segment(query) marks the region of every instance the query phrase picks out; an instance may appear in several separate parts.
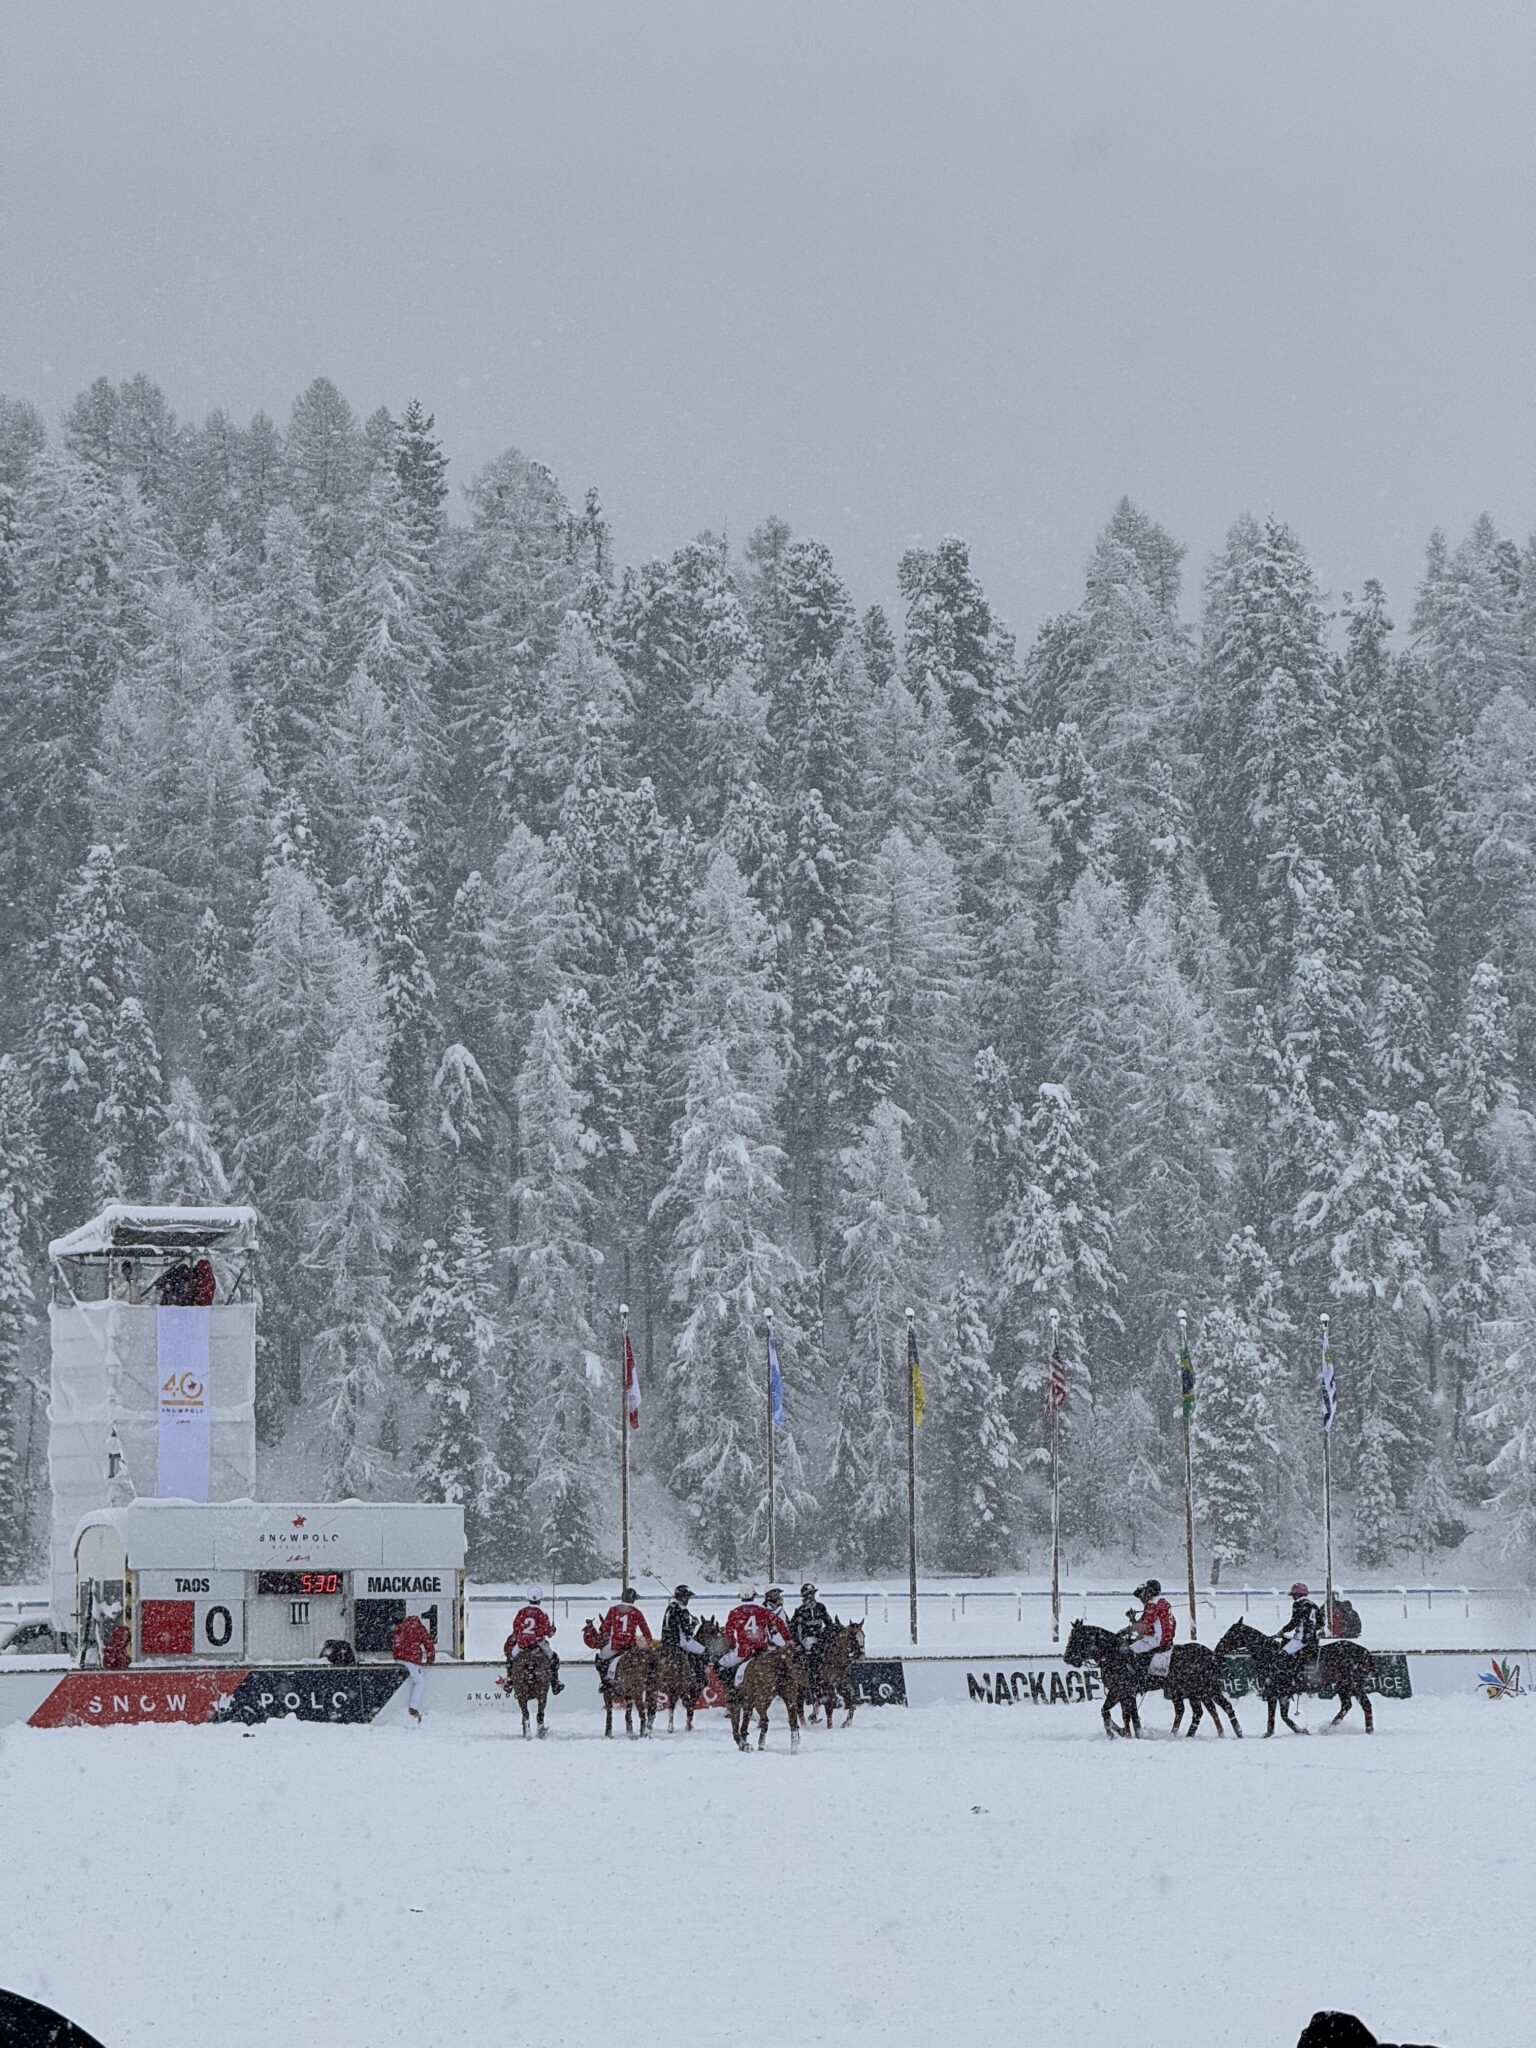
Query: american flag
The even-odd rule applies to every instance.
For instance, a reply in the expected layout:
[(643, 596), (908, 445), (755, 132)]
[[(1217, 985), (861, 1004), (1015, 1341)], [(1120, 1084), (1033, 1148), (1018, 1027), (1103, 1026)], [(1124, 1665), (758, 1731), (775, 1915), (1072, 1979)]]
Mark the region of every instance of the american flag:
[(1054, 1338), (1050, 1359), (1049, 1381), (1047, 1393), (1047, 1406), (1050, 1411), (1059, 1412), (1067, 1406), (1067, 1384), (1065, 1367), (1060, 1353), (1059, 1338)]

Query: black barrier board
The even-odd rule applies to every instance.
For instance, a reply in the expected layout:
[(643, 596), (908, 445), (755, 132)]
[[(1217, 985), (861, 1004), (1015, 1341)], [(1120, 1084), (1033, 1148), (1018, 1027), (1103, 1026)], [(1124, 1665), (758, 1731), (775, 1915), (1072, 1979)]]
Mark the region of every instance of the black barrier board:
[(373, 1721), (404, 1681), (405, 1674), (398, 1666), (309, 1668), (249, 1670), (217, 1718), (251, 1724), (288, 1717), (310, 1722), (359, 1723)]
[(865, 1705), (907, 1704), (904, 1669), (901, 1659), (856, 1661), (850, 1664), (849, 1675), (853, 1687), (856, 1704)]
[[(1371, 1693), (1389, 1699), (1411, 1699), (1412, 1689), (1406, 1652), (1373, 1653), (1373, 1666), (1367, 1689)], [(1250, 1657), (1244, 1655), (1222, 1657), (1222, 1680), (1224, 1693), (1231, 1699), (1258, 1692), (1254, 1663)], [(1334, 1686), (1326, 1686), (1304, 1696), (1332, 1699), (1337, 1696)]]

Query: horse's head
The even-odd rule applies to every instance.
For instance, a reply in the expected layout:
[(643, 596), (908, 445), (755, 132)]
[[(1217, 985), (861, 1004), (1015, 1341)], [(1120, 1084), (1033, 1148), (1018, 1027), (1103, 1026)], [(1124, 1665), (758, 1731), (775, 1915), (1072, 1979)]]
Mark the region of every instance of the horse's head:
[(1215, 1645), (1216, 1653), (1221, 1656), (1244, 1654), (1265, 1640), (1259, 1631), (1239, 1618), (1228, 1628)]
[(1080, 1666), (1089, 1659), (1092, 1654), (1089, 1642), (1088, 1624), (1080, 1617), (1072, 1622), (1064, 1655), (1065, 1662), (1074, 1666)]
[(854, 1621), (847, 1625), (852, 1656), (857, 1659), (863, 1659), (866, 1651), (864, 1626), (862, 1621)]

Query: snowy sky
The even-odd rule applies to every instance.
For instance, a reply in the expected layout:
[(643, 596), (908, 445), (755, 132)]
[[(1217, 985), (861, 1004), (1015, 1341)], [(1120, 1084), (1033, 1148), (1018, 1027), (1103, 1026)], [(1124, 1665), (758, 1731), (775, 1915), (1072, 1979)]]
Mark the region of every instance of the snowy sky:
[(1381, 573), (1402, 618), (1430, 525), (1462, 529), (1481, 508), (1521, 536), (1536, 522), (1536, 153), (1536, 7), (1513, 4), (1092, 4), (599, 0), (531, 7), (500, 0), (275, 0), (212, 8), (203, 0), (0, 0), (0, 386), (56, 414), (92, 375), (149, 371), (182, 411), (286, 409), (312, 374), (329, 372), (363, 410), (419, 393), (435, 410), (459, 476), (511, 441), (551, 462), (572, 496), (598, 483), (626, 558), (671, 548), (706, 522), (740, 537), (770, 510), (830, 542), (860, 601), (890, 593), (900, 550), (962, 531), (996, 600), (1022, 634), (1075, 597), (1091, 534), (1128, 490), (1204, 557), (1236, 512), (1275, 510), (1298, 524), (1333, 592)]

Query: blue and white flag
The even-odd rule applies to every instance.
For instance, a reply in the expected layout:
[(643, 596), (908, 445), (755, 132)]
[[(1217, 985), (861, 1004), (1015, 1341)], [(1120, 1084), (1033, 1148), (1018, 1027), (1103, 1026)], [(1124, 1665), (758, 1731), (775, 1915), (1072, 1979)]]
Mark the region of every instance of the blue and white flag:
[(1326, 1331), (1323, 1336), (1320, 1371), (1320, 1383), (1324, 1432), (1331, 1431), (1337, 1408), (1337, 1398), (1333, 1356)]
[(767, 1349), (772, 1423), (778, 1428), (785, 1427), (785, 1416), (783, 1398), (783, 1386), (779, 1360), (773, 1336), (770, 1330), (767, 1341)]

